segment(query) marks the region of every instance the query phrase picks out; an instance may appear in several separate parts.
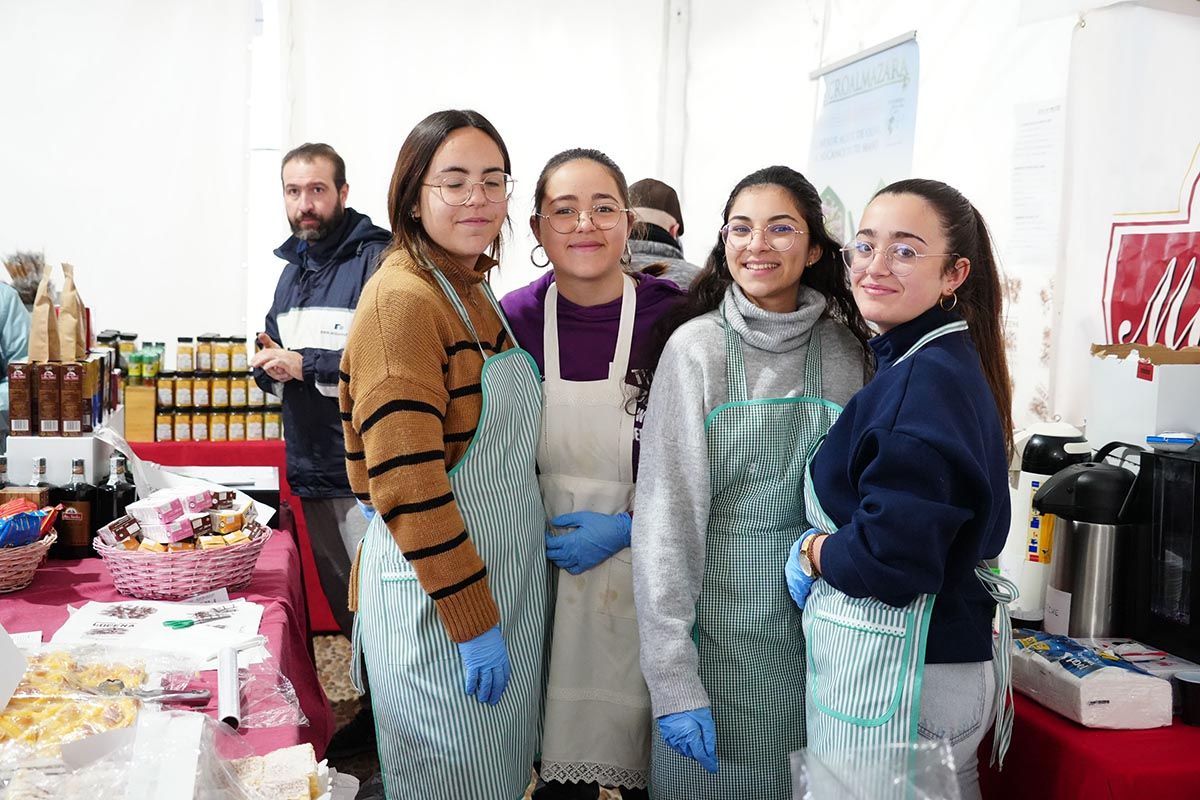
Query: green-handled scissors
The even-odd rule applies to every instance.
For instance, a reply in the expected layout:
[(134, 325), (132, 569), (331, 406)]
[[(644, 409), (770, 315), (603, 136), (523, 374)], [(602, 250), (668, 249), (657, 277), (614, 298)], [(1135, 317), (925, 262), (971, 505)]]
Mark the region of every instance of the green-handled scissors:
[(176, 630), (188, 628), (200, 624), (222, 620), (230, 618), (230, 615), (224, 615), (201, 620), (189, 619), (182, 619), (168, 620), (161, 623), (166, 627)]

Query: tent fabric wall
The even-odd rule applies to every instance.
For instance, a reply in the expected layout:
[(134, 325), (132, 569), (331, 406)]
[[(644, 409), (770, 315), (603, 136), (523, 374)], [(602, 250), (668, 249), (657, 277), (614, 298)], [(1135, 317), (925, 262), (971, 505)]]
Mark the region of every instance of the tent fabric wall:
[(165, 3), (154, 0), (56, 0), (0, 4), (0, 50), (4, 55), (0, 94), (4, 98), (0, 206), (0, 255), (19, 249), (45, 250), (48, 263), (73, 262), (80, 292), (94, 311), (94, 326), (127, 329), (152, 339), (211, 330), (241, 331), (245, 314), (246, 129), (249, 67), (248, 48), (254, 20), (252, 0), (213, 0), (203, 3)]

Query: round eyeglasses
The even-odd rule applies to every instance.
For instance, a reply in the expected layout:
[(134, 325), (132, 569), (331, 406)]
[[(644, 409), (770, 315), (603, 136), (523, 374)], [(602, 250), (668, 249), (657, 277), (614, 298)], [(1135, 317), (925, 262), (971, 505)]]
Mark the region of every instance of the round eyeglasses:
[(620, 220), (622, 215), (630, 213), (631, 209), (620, 207), (614, 204), (596, 204), (591, 209), (581, 210), (566, 206), (554, 209), (548, 214), (535, 213), (534, 216), (546, 220), (552, 229), (559, 234), (569, 234), (575, 232), (582, 223), (583, 217), (587, 216), (594, 228), (604, 231), (609, 230), (616, 226)]
[(855, 273), (865, 272), (870, 266), (879, 252), (883, 253), (887, 267), (896, 276), (903, 277), (912, 273), (921, 258), (959, 257), (957, 253), (923, 254), (919, 253), (910, 245), (898, 242), (892, 244), (882, 250), (868, 242), (858, 240), (841, 249), (842, 257), (848, 268)]
[(736, 251), (741, 251), (750, 246), (756, 233), (761, 233), (764, 241), (770, 249), (779, 252), (787, 251), (792, 247), (797, 236), (806, 232), (789, 224), (781, 223), (768, 225), (763, 228), (754, 228), (748, 225), (737, 223), (732, 223), (724, 225), (720, 230), (720, 235), (723, 242)]
[(481, 181), (471, 181), (461, 176), (444, 177), (440, 182), (423, 185), (436, 189), (444, 203), (454, 206), (462, 206), (468, 204), (474, 194), (475, 186), (481, 186), (485, 199), (492, 203), (502, 203), (511, 197), (515, 182), (511, 176), (505, 173), (494, 173), (486, 175)]

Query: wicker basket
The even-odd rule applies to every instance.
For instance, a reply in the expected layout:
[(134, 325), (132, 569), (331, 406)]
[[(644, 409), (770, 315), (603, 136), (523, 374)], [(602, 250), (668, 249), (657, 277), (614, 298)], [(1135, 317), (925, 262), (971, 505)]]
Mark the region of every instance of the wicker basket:
[(93, 541), (93, 546), (110, 570), (116, 589), (122, 594), (140, 599), (161, 600), (180, 600), (221, 588), (236, 590), (244, 587), (249, 583), (258, 557), (271, 533), (269, 529), (247, 542), (227, 547), (160, 553), (124, 549), (107, 545), (98, 538)]
[(0, 593), (13, 592), (24, 588), (32, 583), (36, 570), (41, 564), (50, 548), (57, 539), (57, 534), (51, 530), (50, 534), (32, 543), (20, 547), (0, 548)]

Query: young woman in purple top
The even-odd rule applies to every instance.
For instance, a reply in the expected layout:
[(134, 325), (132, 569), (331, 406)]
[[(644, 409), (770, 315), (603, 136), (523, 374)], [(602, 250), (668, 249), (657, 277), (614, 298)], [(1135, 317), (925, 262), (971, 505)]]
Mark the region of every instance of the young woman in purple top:
[(538, 267), (552, 266), (552, 273), (503, 298), (502, 305), (518, 340), (534, 356), (543, 375), (543, 416), (538, 461), (544, 501), (553, 528), (547, 532), (547, 555), (558, 567), (557, 602), (546, 703), (540, 783), (534, 798), (598, 798), (600, 786), (620, 787), (624, 798), (646, 798), (651, 727), (650, 698), (639, 667), (639, 644), (633, 597), (630, 537), (638, 436), (655, 356), (651, 330), (659, 318), (682, 302), (683, 294), (674, 284), (643, 274), (626, 273), (631, 259), (627, 242), (633, 222), (625, 176), (612, 160), (597, 150), (571, 149), (551, 158), (537, 181), (531, 227), (539, 243), (531, 256)]

